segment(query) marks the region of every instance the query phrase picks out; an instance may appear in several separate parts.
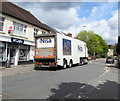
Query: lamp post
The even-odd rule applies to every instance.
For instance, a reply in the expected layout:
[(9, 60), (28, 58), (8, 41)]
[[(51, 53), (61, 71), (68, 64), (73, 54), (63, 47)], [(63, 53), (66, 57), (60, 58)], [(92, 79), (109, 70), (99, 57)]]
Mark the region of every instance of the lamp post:
[[(79, 27), (83, 28), (88, 27), (85, 25)], [(77, 33), (77, 26), (76, 28), (76, 35)], [(78, 31), (78, 33), (79, 33), (79, 32)]]

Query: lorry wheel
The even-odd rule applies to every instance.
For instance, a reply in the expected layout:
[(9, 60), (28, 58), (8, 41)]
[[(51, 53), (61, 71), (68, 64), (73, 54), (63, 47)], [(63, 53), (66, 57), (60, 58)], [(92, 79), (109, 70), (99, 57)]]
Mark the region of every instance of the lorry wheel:
[(35, 65), (34, 70), (39, 70), (39, 67), (36, 67)]
[(71, 68), (73, 66), (73, 62), (71, 61), (70, 60), (69, 67)]
[(82, 66), (82, 63), (78, 63), (78, 66)]
[(87, 63), (88, 65), (88, 60), (86, 59), (84, 59), (86, 65)]
[(67, 69), (67, 61), (64, 60), (63, 65), (64, 70), (66, 67)]
[(84, 65), (85, 63), (85, 59), (82, 59), (81, 65)]

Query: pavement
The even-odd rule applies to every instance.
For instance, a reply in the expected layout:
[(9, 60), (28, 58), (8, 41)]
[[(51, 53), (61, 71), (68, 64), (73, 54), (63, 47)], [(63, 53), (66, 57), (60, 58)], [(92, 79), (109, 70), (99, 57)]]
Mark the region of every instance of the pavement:
[(0, 71), (0, 75), (2, 73), (1, 77), (2, 75), (2, 77), (7, 76), (21, 74), (31, 72), (34, 70), (34, 64), (25, 64), (27, 65), (23, 65), (13, 66), (13, 64), (10, 68), (0, 67), (1, 68)]
[(105, 63), (105, 61), (103, 60), (94, 60), (96, 61), (91, 61), (89, 64), (81, 66), (76, 66), (71, 68), (63, 69), (55, 71), (46, 69), (44, 70), (39, 70), (27, 73), (20, 74), (18, 75), (4, 76), (2, 79), (2, 97), (8, 99), (85, 99), (117, 99), (118, 97), (118, 84), (119, 86), (118, 77), (118, 69)]

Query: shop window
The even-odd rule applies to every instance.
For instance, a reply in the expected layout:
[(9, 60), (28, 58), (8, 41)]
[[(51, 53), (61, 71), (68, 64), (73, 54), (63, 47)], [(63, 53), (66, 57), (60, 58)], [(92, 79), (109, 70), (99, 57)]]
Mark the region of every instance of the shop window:
[(29, 50), (30, 52), (29, 46), (21, 45), (20, 46), (19, 59), (19, 61), (25, 61), (29, 60)]
[(13, 34), (16, 35), (22, 36), (26, 36), (26, 32), (27, 26), (14, 21), (13, 22), (14, 30)]
[(4, 61), (5, 55), (5, 44), (0, 42), (0, 62)]
[(24, 61), (28, 60), (28, 50), (24, 49), (20, 49), (19, 59), (20, 61)]
[(0, 62), (4, 61), (3, 60), (3, 56), (5, 49), (0, 47)]
[(34, 36), (37, 35), (38, 35), (38, 29), (35, 29), (34, 27)]
[(2, 17), (0, 17), (0, 31), (3, 31), (4, 22), (4, 18)]

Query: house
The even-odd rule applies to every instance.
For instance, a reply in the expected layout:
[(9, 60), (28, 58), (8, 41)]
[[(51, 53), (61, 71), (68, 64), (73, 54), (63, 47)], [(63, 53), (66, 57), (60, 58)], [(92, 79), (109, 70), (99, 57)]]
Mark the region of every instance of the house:
[(108, 51), (107, 55), (110, 56), (114, 56), (114, 49), (108, 49)]
[(29, 63), (33, 62), (34, 58), (34, 49), (35, 47), (34, 36), (40, 34), (47, 34), (54, 33), (58, 32), (54, 29), (46, 25), (41, 22), (28, 11), (10, 2), (1, 2), (0, 0), (0, 8), (3, 8), (1, 9), (0, 10), (0, 64), (1, 62), (4, 66), (4, 62), (5, 64), (6, 60), (9, 60), (13, 65), (17, 65), (25, 63)]

